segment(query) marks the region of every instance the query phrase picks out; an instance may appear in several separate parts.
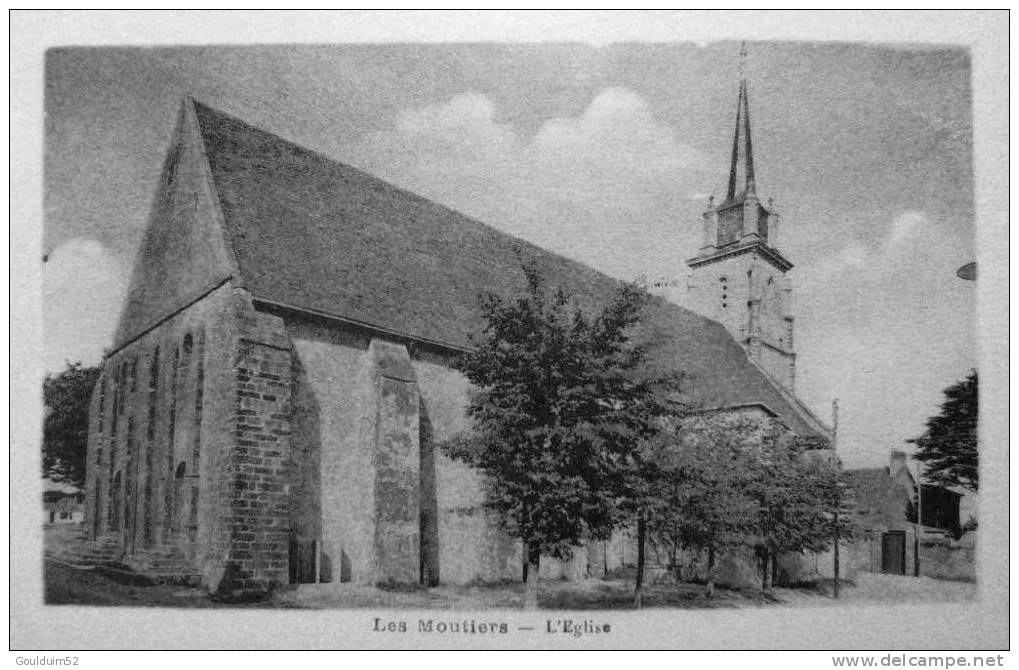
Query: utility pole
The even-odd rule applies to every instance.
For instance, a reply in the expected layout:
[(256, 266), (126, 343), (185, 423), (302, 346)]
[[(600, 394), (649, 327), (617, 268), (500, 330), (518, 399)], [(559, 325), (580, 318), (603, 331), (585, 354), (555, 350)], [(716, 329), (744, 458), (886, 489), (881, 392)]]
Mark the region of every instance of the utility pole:
[(916, 520), (914, 536), (914, 577), (920, 577), (920, 540), (922, 529), (922, 464), (918, 462), (917, 467), (916, 492)]
[[(835, 600), (839, 598), (840, 587), (839, 583), (840, 571), (839, 540), (839, 509), (841, 502), (840, 492), (836, 484), (835, 493), (835, 501), (833, 518), (834, 522), (833, 572), (834, 576), (833, 595)], [(838, 398), (835, 398), (832, 404), (832, 419), (833, 423), (832, 446), (833, 453), (837, 454), (838, 418)]]

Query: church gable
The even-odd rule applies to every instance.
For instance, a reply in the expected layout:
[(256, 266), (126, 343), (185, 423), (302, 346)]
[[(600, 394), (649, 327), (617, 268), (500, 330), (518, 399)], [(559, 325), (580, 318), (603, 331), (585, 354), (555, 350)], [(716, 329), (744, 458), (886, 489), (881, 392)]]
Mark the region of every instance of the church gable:
[(236, 274), (236, 263), (223, 237), (220, 211), (209, 176), (209, 170), (191, 99), (187, 97), (182, 103), (176, 126), (165, 159), (146, 230), (133, 270), (126, 300), (114, 342), (114, 348), (118, 349), (172, 315), (200, 298)]

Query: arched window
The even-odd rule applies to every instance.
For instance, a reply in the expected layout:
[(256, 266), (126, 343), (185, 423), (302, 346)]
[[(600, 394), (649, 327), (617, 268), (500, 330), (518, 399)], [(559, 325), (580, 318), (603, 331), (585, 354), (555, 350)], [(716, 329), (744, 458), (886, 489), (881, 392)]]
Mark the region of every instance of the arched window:
[(190, 365), (193, 348), (193, 337), (190, 333), (186, 333), (183, 339), (183, 363), (185, 367)]
[(120, 507), (122, 499), (122, 481), (121, 472), (117, 471), (113, 478), (108, 504), (108, 509), (109, 529), (116, 532), (120, 530)]
[(98, 426), (96, 431), (101, 435), (104, 431), (105, 408), (106, 396), (106, 378), (104, 374), (98, 381), (99, 403), (97, 419)]
[(203, 413), (204, 360), (203, 346), (204, 342), (204, 332), (200, 332), (198, 340), (198, 345), (196, 353), (197, 358), (195, 404), (195, 420), (191, 458), (191, 468), (194, 474), (198, 476), (200, 469), (200, 444)]
[(190, 499), (188, 505), (188, 523), (187, 538), (189, 543), (193, 546), (197, 539), (198, 527), (198, 511), (199, 489), (196, 483), (190, 487)]
[(169, 392), (169, 412), (167, 428), (166, 449), (167, 453), (164, 486), (164, 508), (166, 516), (164, 520), (164, 531), (168, 538), (173, 531), (174, 519), (174, 487), (170, 481), (174, 472), (175, 448), (176, 401), (181, 352), (178, 346), (174, 351)]
[(128, 372), (128, 364), (126, 361), (119, 365), (117, 390), (118, 414), (122, 414), (126, 404), (125, 400), (127, 388)]
[(156, 420), (157, 396), (160, 368), (160, 348), (157, 346), (154, 351), (150, 367), (149, 375), (148, 398), (147, 437), (150, 441), (154, 438)]
[(154, 491), (153, 482), (153, 449), (151, 444), (146, 448), (145, 461), (145, 476), (143, 493), (142, 522), (143, 526), (142, 531), (142, 538), (143, 546), (150, 547), (153, 543), (153, 534), (154, 518), (155, 514), (153, 506), (153, 495)]
[(183, 490), (187, 469), (186, 462), (182, 461), (178, 465), (175, 472), (173, 486), (172, 525), (174, 534), (179, 534), (183, 523), (182, 514)]
[(128, 417), (126, 440), (127, 438), (127, 443), (124, 456), (124, 493), (125, 507), (123, 525), (129, 534), (129, 539), (133, 536), (136, 520), (138, 500), (137, 491), (137, 445), (135, 438), (135, 425), (133, 416)]

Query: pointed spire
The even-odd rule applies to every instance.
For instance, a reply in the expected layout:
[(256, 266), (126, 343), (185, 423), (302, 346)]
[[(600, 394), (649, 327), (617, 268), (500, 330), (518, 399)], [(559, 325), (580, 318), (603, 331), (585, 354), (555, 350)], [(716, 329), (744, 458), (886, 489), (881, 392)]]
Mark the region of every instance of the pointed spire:
[(739, 53), (740, 57), (740, 84), (730, 172), (726, 201), (731, 203), (743, 194), (755, 194), (755, 182), (747, 89), (747, 83), (745, 71), (746, 45), (744, 40)]

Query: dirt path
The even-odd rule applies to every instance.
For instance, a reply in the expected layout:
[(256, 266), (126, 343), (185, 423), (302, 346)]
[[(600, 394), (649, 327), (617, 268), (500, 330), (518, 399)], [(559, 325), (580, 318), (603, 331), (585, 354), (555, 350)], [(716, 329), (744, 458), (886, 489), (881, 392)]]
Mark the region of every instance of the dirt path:
[[(46, 603), (67, 605), (173, 607), (193, 608), (228, 607), (333, 609), (337, 608), (378, 609), (401, 608), (449, 610), (515, 609), (521, 606), (521, 588), (515, 583), (488, 585), (445, 585), (430, 589), (416, 588), (388, 589), (350, 584), (301, 585), (279, 593), (264, 601), (239, 604), (216, 603), (202, 590), (169, 585), (145, 586), (126, 584), (93, 570), (81, 570), (49, 560), (45, 562)], [(840, 606), (848, 604), (906, 602), (955, 602), (975, 598), (976, 584), (865, 573), (858, 576), (855, 584), (843, 586), (841, 599), (837, 601), (830, 597), (830, 587), (814, 589), (774, 589), (767, 593), (756, 590), (734, 591), (718, 588), (714, 598), (705, 598), (703, 586), (691, 584), (651, 584), (645, 587), (644, 608), (702, 609), (792, 606)], [(609, 609), (632, 610), (632, 583), (622, 579), (573, 582), (545, 581), (541, 584), (540, 605), (542, 609), (581, 610)]]

